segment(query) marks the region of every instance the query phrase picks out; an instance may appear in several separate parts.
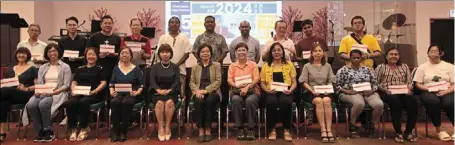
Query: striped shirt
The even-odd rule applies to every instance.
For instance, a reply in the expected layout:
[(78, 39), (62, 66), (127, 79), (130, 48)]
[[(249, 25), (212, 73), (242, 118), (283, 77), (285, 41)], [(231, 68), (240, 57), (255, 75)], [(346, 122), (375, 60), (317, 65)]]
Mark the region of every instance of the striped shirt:
[(397, 65), (397, 68), (393, 70), (389, 65), (385, 64), (380, 64), (380, 65), (376, 67), (375, 71), (377, 78), (379, 87), (386, 89), (389, 87), (387, 86), (396, 85), (408, 85), (408, 87), (411, 87), (411, 77), (409, 67), (405, 64)]

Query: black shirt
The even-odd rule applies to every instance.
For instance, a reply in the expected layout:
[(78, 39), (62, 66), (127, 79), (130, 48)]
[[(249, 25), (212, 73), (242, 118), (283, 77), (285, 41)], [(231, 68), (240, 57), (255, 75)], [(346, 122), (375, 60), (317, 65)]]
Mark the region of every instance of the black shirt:
[[(93, 34), (88, 41), (87, 46), (88, 47), (94, 47), (100, 49), (100, 45), (104, 44), (113, 45), (115, 46), (115, 53), (119, 53), (120, 51), (121, 37), (116, 34), (112, 34), (111, 36), (107, 36), (100, 32), (96, 32), (98, 33)], [(118, 56), (107, 56), (104, 58), (100, 58), (98, 61), (101, 66), (105, 69), (106, 72), (112, 72), (113, 68), (118, 64)], [(107, 73), (108, 78), (109, 77), (111, 73)]]
[[(64, 50), (68, 50), (79, 51), (79, 56), (84, 56), (85, 49), (87, 44), (87, 40), (84, 36), (76, 35), (76, 36), (73, 41), (70, 36), (65, 36), (60, 39), (58, 43), (60, 49), (59, 52), (62, 56), (64, 54)], [(75, 71), (78, 67), (83, 65), (83, 60), (79, 60), (71, 62), (70, 62), (68, 58), (63, 58), (63, 61), (69, 65), (70, 67), (72, 72), (76, 72)]]
[[(150, 84), (152, 89), (172, 89), (173, 92), (170, 93), (178, 93), (180, 89), (179, 85), (180, 81), (180, 70), (178, 66), (172, 63), (168, 64), (164, 64), (159, 63), (155, 64), (151, 67), (150, 80)], [(169, 67), (167, 68), (164, 67)]]
[(84, 66), (80, 66), (76, 71), (74, 75), (73, 81), (76, 81), (78, 86), (91, 86), (91, 90), (93, 90), (97, 88), (99, 86), (101, 81), (106, 81), (107, 79), (102, 67), (100, 66), (87, 67), (85, 64)]
[(210, 67), (212, 64), (211, 60), (210, 63), (206, 66), (204, 67), (202, 63), (199, 64), (202, 66), (201, 79), (200, 88), (198, 88), (204, 90), (204, 89), (211, 84), (210, 77)]
[[(26, 70), (21, 74), (18, 76), (18, 80), (21, 85), (22, 83), (25, 87), (29, 87), (34, 85), (35, 84), (34, 81), (38, 76), (38, 69), (36, 67), (32, 66)], [(13, 68), (14, 67), (10, 67), (7, 72), (6, 77), (7, 78), (14, 78), (15, 76), (15, 72)]]
[(115, 88), (115, 84), (131, 84), (132, 86), (132, 90), (135, 91), (140, 88), (143, 88), (145, 82), (143, 76), (141, 69), (139, 67), (135, 66), (135, 68), (126, 74), (125, 74), (120, 70), (119, 66), (116, 66), (113, 71), (112, 77), (110, 83), (110, 88)]

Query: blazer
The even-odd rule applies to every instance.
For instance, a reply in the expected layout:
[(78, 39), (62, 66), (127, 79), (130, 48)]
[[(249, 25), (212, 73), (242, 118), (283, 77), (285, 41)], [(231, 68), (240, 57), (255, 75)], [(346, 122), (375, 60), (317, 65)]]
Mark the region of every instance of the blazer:
[[(211, 63), (212, 63), (209, 68), (210, 70), (210, 80), (211, 84), (204, 89), (209, 93), (209, 94), (214, 92), (218, 94), (220, 102), (222, 100), (220, 88), (221, 84), (221, 75), (222, 77), (221, 71), (221, 67), (220, 63), (212, 61)], [(199, 89), (201, 82), (202, 67), (201, 64), (197, 64), (197, 65), (192, 66), (191, 72), (191, 76), (189, 85), (191, 89), (191, 91), (194, 91), (199, 90)]]

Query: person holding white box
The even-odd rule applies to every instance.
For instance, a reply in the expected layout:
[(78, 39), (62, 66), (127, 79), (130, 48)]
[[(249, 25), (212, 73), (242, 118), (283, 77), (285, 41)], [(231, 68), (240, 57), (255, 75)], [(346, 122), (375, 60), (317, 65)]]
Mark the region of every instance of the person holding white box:
[(19, 47), (15, 52), (15, 56), (17, 63), (15, 66), (8, 68), (5, 78), (10, 78), (11, 83), (15, 82), (14, 85), (8, 87), (3, 83), (10, 83), (2, 81), (0, 91), (1, 92), (0, 99), (0, 142), (1, 144), (6, 137), (6, 130), (7, 114), (10, 110), (9, 109), (10, 105), (15, 104), (26, 104), (30, 98), (34, 93), (34, 86), (37, 80), (38, 69), (32, 65), (27, 63), (31, 58), (31, 52), (25, 47)]
[[(267, 53), (267, 60), (262, 67), (261, 74), (261, 87), (265, 94), (266, 107), (267, 111), (266, 113), (267, 117), (267, 128), (271, 131), (267, 139), (274, 141), (277, 137), (276, 128), (276, 124), (278, 116), (280, 116), (283, 126), (284, 130), (284, 134), (283, 136), (285, 141), (292, 141), (292, 136), (290, 132), (291, 125), (292, 109), (293, 97), (293, 93), (297, 86), (296, 75), (296, 71), (294, 66), (292, 62), (286, 59), (285, 54), (285, 49), (281, 43), (277, 42), (272, 44)], [(279, 108), (279, 113), (277, 109), (277, 108)]]
[[(417, 98), (412, 94), (411, 89), (412, 87), (411, 74), (408, 66), (400, 61), (400, 54), (397, 47), (393, 47), (386, 51), (385, 56), (385, 63), (380, 65), (375, 69), (376, 77), (377, 75), (379, 93), (383, 101), (389, 104), (390, 110), (391, 118), (396, 135), (394, 140), (399, 143), (404, 142), (405, 139), (411, 142), (416, 142), (417, 138), (412, 135), (412, 131), (415, 127), (416, 122), (417, 118)], [(406, 126), (404, 133), (402, 131), (401, 113), (403, 108), (405, 108), (407, 113)]]
[[(229, 66), (228, 73), (228, 78), (227, 83), (231, 86), (230, 93), (231, 91), (232, 108), (234, 116), (235, 124), (238, 130), (237, 136), (237, 140), (255, 140), (254, 128), (257, 124), (257, 118), (255, 113), (259, 105), (259, 98), (260, 92), (258, 85), (257, 85), (260, 79), (258, 66), (255, 62), (249, 59), (248, 55), (249, 49), (247, 43), (238, 43), (234, 48), (237, 61), (233, 63)], [(243, 122), (245, 120), (244, 118), (243, 107), (246, 111), (246, 115), (248, 124), (246, 134), (245, 133)]]
[(138, 18), (134, 18), (130, 20), (130, 24), (131, 34), (130, 36), (126, 36), (121, 39), (121, 47), (129, 47), (133, 52), (133, 58), (132, 63), (135, 65), (139, 66), (140, 68), (144, 68), (146, 63), (146, 60), (150, 59), (152, 54), (150, 40), (146, 37), (141, 35), (141, 30), (143, 29), (143, 25), (142, 21)]
[[(88, 47), (85, 51), (84, 57), (86, 60), (86, 65), (80, 67), (75, 71), (74, 76), (72, 83), (72, 92), (71, 96), (66, 103), (67, 108), (68, 126), (71, 132), (69, 139), (71, 141), (80, 141), (85, 140), (88, 136), (88, 130), (89, 132), (88, 123), (88, 117), (84, 115), (90, 114), (90, 105), (96, 103), (103, 101), (104, 90), (107, 82), (106, 81), (107, 79), (103, 68), (97, 65), (98, 55), (99, 53), (95, 47)], [(80, 90), (80, 88), (88, 88), (86, 89)], [(78, 128), (79, 127), (80, 131), (78, 135)]]
[(454, 122), (454, 65), (447, 62), (441, 60), (441, 58), (444, 54), (443, 48), (437, 45), (431, 45), (428, 49), (427, 53), (429, 61), (423, 64), (418, 67), (415, 73), (414, 80), (412, 80), (416, 82), (416, 86), (420, 92), (420, 99), (425, 107), (428, 115), (431, 119), (440, 140), (444, 141), (455, 140), (455, 133), (451, 136), (445, 131), (441, 128), (441, 110), (442, 108), (453, 126)]
[(302, 72), (299, 78), (299, 82), (303, 84), (304, 89), (306, 89), (308, 95), (304, 97), (307, 102), (312, 102), (316, 107), (316, 115), (319, 123), (321, 127), (321, 140), (324, 142), (334, 142), (335, 138), (331, 132), (332, 120), (332, 108), (331, 104), (332, 100), (329, 94), (333, 94), (334, 92), (333, 85), (336, 79), (331, 66), (326, 60), (324, 56), (325, 54), (320, 44), (316, 43), (317, 44), (313, 44), (311, 51), (310, 49), (311, 54), (308, 63), (303, 66)]
[[(23, 124), (28, 125), (29, 121), (27, 116), (28, 112), (32, 120), (34, 128), (37, 133), (37, 135), (34, 139), (35, 142), (48, 142), (52, 141), (55, 137), (52, 130), (52, 120), (51, 116), (57, 115), (55, 114), (58, 113), (57, 109), (66, 101), (70, 91), (71, 78), (72, 76), (70, 66), (59, 59), (63, 56), (59, 52), (58, 45), (54, 43), (46, 45), (44, 52), (44, 58), (49, 61), (49, 62), (41, 66), (38, 72), (38, 81), (35, 87), (35, 94), (30, 99), (26, 105), (26, 110), (23, 115)], [(39, 85), (47, 87), (51, 86), (51, 93), (44, 93), (48, 91), (45, 89), (39, 89), (38, 86)]]
[(112, 119), (112, 128), (110, 138), (111, 142), (116, 142), (118, 141), (123, 142), (127, 140), (127, 132), (130, 125), (131, 115), (132, 117), (133, 105), (137, 102), (139, 102), (143, 99), (138, 95), (141, 95), (143, 89), (144, 83), (144, 79), (143, 74), (140, 68), (132, 64), (133, 53), (130, 48), (125, 48), (120, 51), (119, 57), (120, 55), (118, 66), (115, 67), (113, 71), (109, 86), (111, 99), (110, 101), (111, 105), (112, 113), (111, 117)]
[[(352, 50), (349, 55), (351, 63), (343, 67), (337, 72), (336, 76), (337, 80), (336, 87), (339, 94), (340, 92), (340, 101), (344, 103), (348, 103), (352, 104), (351, 113), (351, 118), (349, 128), (349, 130), (354, 137), (359, 137), (357, 133), (358, 128), (355, 124), (357, 119), (361, 113), (364, 108), (366, 101), (373, 110), (371, 122), (370, 126), (366, 126), (374, 131), (374, 124), (378, 123), (379, 120), (383, 112), (383, 107), (384, 105), (380, 97), (376, 92), (378, 88), (377, 84), (377, 80), (375, 74), (369, 67), (361, 65), (362, 55), (363, 53), (359, 50)], [(366, 84), (369, 86), (362, 86)], [(360, 86), (359, 89), (355, 87)], [(356, 90), (363, 90), (361, 91), (354, 91)]]

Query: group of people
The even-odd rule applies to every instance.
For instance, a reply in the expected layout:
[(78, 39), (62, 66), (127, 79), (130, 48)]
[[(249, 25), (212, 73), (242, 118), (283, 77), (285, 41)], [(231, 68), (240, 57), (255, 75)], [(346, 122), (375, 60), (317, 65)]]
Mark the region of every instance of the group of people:
[[(223, 36), (215, 32), (215, 17), (207, 16), (204, 20), (205, 32), (197, 37), (192, 49), (187, 37), (179, 31), (180, 21), (177, 16), (168, 20), (169, 32), (159, 37), (156, 54), (152, 53), (149, 39), (141, 35), (142, 23), (140, 19), (135, 18), (130, 21), (132, 34), (122, 38), (112, 32), (113, 20), (108, 14), (101, 19), (101, 31), (94, 34), (88, 39), (77, 34), (78, 19), (74, 17), (67, 18), (65, 22), (69, 33), (57, 43), (47, 44), (37, 39), (42, 29), (36, 24), (31, 24), (28, 29), (30, 38), (19, 43), (15, 55), (17, 63), (7, 71), (6, 78), (18, 78), (19, 86), (1, 88), (0, 140), (6, 137), (5, 127), (6, 115), (11, 104), (26, 104), (22, 124), (27, 125), (30, 117), (36, 132), (35, 142), (48, 142), (53, 140), (52, 118), (60, 107), (66, 107), (71, 141), (79, 141), (87, 139), (89, 130), (87, 114), (90, 110), (89, 105), (109, 99), (112, 116), (112, 127), (110, 137), (111, 142), (126, 141), (134, 104), (141, 101), (146, 97), (154, 104), (158, 127), (158, 140), (163, 141), (171, 139), (171, 123), (179, 95), (185, 99), (186, 69), (185, 62), (191, 52), (198, 60), (198, 64), (192, 66), (189, 84), (191, 95), (187, 100), (194, 101), (196, 123), (199, 130), (198, 142), (208, 142), (212, 140), (211, 125), (216, 111), (223, 99), (220, 89), (222, 78), (221, 67), (228, 51), (233, 62), (229, 67), (227, 74), (227, 82), (230, 87), (229, 92), (238, 140), (255, 140), (254, 128), (258, 125), (255, 113), (262, 99), (265, 103), (268, 140), (277, 140), (276, 122), (281, 118), (284, 140), (292, 141), (291, 129), (292, 105), (297, 95), (293, 92), (301, 86), (305, 93), (302, 99), (315, 105), (316, 116), (321, 128), (321, 141), (326, 142), (336, 141), (332, 130), (332, 100), (339, 99), (341, 103), (351, 104), (349, 126), (349, 130), (355, 137), (359, 128), (356, 124), (356, 120), (367, 103), (373, 110), (371, 124), (377, 124), (384, 109), (384, 102), (390, 105), (393, 126), (396, 132), (395, 142), (401, 142), (405, 140), (414, 142), (418, 139), (410, 134), (415, 127), (417, 116), (417, 103), (420, 99), (437, 130), (439, 139), (446, 141), (455, 139), (455, 135), (451, 136), (441, 128), (440, 113), (443, 108), (453, 126), (454, 112), (453, 96), (454, 70), (453, 64), (440, 60), (444, 50), (439, 46), (433, 45), (428, 48), (429, 61), (418, 67), (413, 77), (409, 67), (400, 61), (399, 49), (395, 48), (388, 49), (384, 54), (386, 62), (373, 68), (374, 61), (370, 58), (382, 56), (381, 49), (373, 36), (364, 33), (365, 20), (359, 16), (352, 17), (351, 24), (356, 31), (341, 40), (339, 55), (347, 64), (335, 73), (327, 59), (328, 46), (325, 40), (314, 35), (312, 20), (303, 20), (302, 31), (306, 37), (295, 45), (286, 35), (286, 23), (280, 20), (275, 23), (276, 35), (266, 43), (265, 48), (261, 49), (258, 40), (250, 36), (251, 25), (246, 21), (240, 22), (239, 29), (242, 35), (237, 38), (228, 46)], [(407, 109), (406, 131), (401, 130), (401, 109)], [(390, 89), (399, 85), (406, 85), (407, 93), (396, 94)], [(53, 93), (36, 93), (35, 89), (42, 89), (43, 84), (52, 86)], [(79, 57), (62, 58), (66, 50), (75, 50), (79, 52)], [(434, 91), (431, 85), (436, 82), (446, 82), (447, 88)], [(152, 58), (156, 59), (149, 74), (145, 74), (146, 61)], [(78, 86), (90, 86), (89, 94), (76, 94)], [(316, 91), (321, 86), (331, 86), (333, 93)], [(362, 51), (352, 46), (360, 44), (367, 45), (368, 52)], [(302, 71), (298, 78), (293, 61), (297, 61)], [(368, 89), (359, 91), (355, 86), (366, 83)]]

